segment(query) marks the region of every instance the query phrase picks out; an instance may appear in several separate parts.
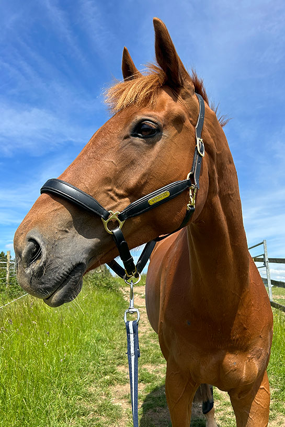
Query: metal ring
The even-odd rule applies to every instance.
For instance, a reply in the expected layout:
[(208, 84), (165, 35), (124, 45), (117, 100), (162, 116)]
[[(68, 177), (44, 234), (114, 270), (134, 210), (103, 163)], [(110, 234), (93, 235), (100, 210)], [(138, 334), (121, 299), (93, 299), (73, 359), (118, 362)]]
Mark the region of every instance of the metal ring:
[(121, 221), (118, 217), (118, 216), (120, 213), (119, 211), (115, 212), (109, 211), (109, 217), (105, 221), (102, 217), (101, 219), (103, 223), (105, 229), (109, 234), (113, 234), (113, 231), (108, 228), (108, 223), (111, 221), (117, 221), (118, 223), (118, 228), (121, 229), (124, 224), (125, 221)]
[[(129, 275), (125, 274), (124, 279), (125, 283), (129, 285), (131, 285), (131, 284), (135, 285), (140, 282), (141, 278), (141, 274), (137, 272), (132, 275), (133, 276), (127, 276)], [(136, 280), (134, 283), (133, 278), (137, 279)], [(135, 275), (137, 274), (138, 276)]]

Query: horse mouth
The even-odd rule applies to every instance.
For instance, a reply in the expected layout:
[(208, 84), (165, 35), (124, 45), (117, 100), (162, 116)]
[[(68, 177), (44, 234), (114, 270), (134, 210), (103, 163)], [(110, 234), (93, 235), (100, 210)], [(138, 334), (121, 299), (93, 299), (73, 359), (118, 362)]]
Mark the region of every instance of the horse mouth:
[(59, 285), (57, 287), (48, 297), (44, 298), (44, 302), (51, 307), (57, 307), (67, 302), (69, 302), (76, 298), (81, 290), (82, 286), (82, 279), (85, 269), (85, 265), (82, 263), (78, 264), (70, 270), (64, 276), (60, 281)]

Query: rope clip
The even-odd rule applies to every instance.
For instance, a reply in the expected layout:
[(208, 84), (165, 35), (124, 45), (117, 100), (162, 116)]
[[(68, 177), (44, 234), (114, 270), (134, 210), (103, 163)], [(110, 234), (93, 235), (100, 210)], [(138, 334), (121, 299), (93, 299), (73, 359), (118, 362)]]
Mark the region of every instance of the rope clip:
[(133, 285), (138, 283), (140, 281), (141, 277), (140, 274), (138, 279), (134, 284), (132, 279), (129, 283), (125, 277), (125, 282), (130, 285), (130, 299), (129, 308), (125, 311), (124, 318), (125, 324), (127, 321), (127, 314), (132, 314), (137, 313), (137, 323), (139, 323), (140, 318), (140, 314), (138, 309), (134, 307), (134, 298)]

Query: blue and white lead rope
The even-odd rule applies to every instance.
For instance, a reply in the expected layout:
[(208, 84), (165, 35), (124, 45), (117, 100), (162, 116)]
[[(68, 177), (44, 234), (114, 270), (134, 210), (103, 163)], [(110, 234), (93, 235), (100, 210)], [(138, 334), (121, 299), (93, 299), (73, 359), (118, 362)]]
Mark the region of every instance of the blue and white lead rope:
[(133, 321), (125, 321), (127, 335), (128, 353), (127, 351), (128, 357), (129, 367), (130, 387), (132, 407), (133, 423), (134, 427), (138, 427), (138, 359), (140, 356), (139, 344), (138, 333), (138, 320)]

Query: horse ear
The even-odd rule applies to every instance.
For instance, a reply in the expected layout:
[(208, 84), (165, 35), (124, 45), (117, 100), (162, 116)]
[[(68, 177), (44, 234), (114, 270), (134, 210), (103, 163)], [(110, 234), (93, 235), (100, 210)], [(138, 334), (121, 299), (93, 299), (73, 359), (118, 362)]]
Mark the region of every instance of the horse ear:
[(131, 57), (127, 48), (125, 47), (124, 46), (122, 61), (122, 72), (124, 80), (129, 80), (137, 77), (141, 75), (141, 74), (137, 69)]
[(165, 25), (162, 21), (155, 17), (153, 21), (155, 32), (155, 46), (156, 58), (159, 65), (163, 70), (166, 74), (167, 78), (167, 82), (172, 86), (177, 87), (182, 87), (184, 83), (185, 78), (190, 78), (182, 62), (177, 53), (174, 45), (167, 29)]

